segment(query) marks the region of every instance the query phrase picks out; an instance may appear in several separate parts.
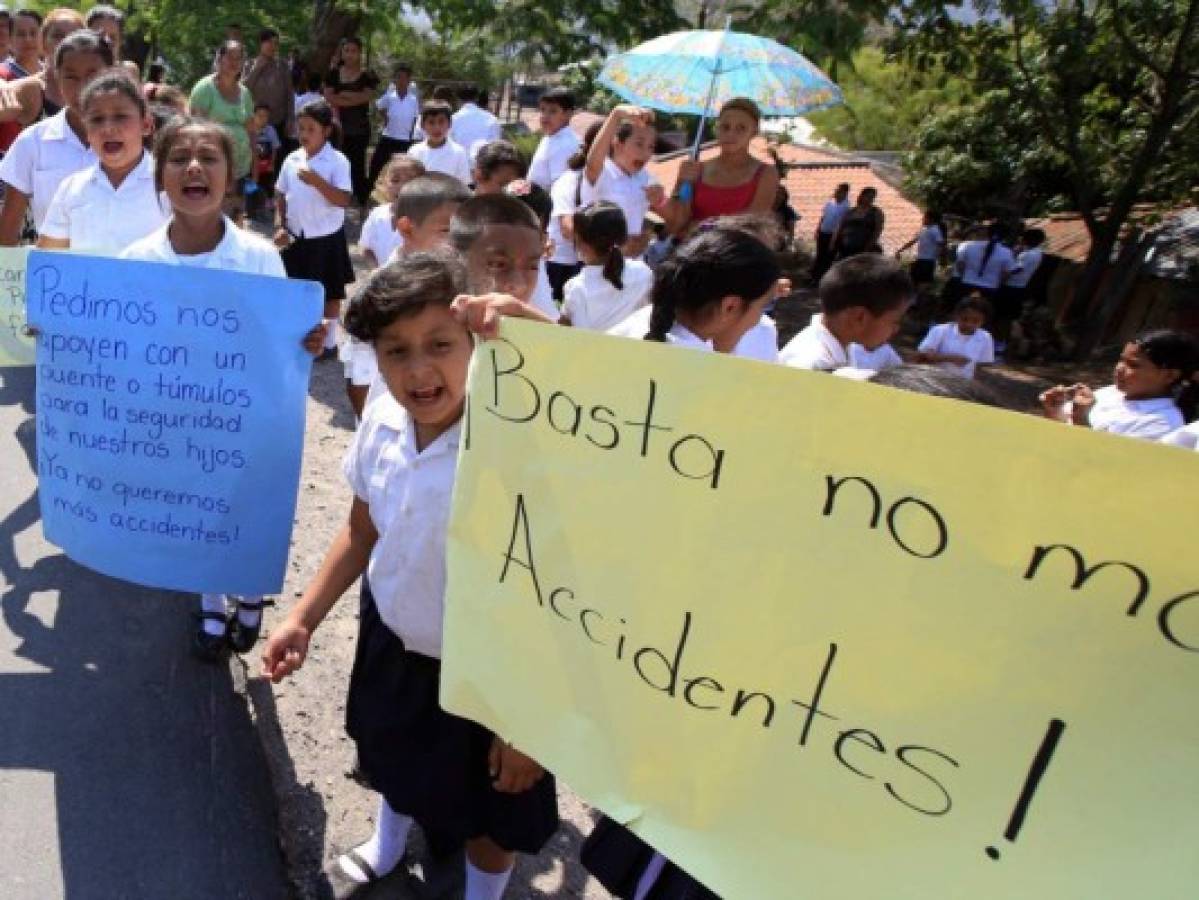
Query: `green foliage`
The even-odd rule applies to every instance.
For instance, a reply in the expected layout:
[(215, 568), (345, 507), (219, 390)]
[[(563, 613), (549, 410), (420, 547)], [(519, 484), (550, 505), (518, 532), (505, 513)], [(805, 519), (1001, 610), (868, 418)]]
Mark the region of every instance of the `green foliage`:
[(921, 70), (901, 59), (888, 60), (881, 49), (866, 46), (853, 55), (852, 68), (845, 67), (840, 85), (845, 99), (844, 105), (808, 115), (820, 135), (840, 148), (851, 150), (906, 150), (916, 147), (920, 127), (931, 118), (962, 105), (967, 98), (968, 87), (961, 79), (936, 66)]
[(770, 37), (799, 51), (826, 70), (835, 82), (848, 69), (852, 69), (854, 53), (865, 43), (869, 31), (884, 21), (892, 4), (890, 0), (774, 0), (748, 0), (733, 9), (738, 29)]

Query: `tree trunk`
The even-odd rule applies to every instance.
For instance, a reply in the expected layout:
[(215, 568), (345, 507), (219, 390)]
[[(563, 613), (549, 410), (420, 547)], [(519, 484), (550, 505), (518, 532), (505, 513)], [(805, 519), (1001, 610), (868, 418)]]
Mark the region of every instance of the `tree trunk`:
[(1099, 290), (1105, 273), (1111, 264), (1111, 256), (1118, 237), (1118, 226), (1113, 228), (1111, 219), (1105, 219), (1099, 231), (1091, 233), (1091, 245), (1083, 268), (1074, 285), (1070, 305), (1081, 310), (1083, 318), (1083, 326), (1074, 353), (1075, 359), (1082, 360), (1088, 358), (1102, 338), (1108, 323), (1101, 315), (1101, 310), (1093, 310), (1092, 305)]
[(1096, 323), (1096, 332), (1091, 350), (1106, 338), (1112, 324), (1121, 310), (1126, 298), (1135, 285), (1150, 249), (1154, 244), (1157, 233), (1155, 229), (1144, 233), (1138, 230), (1126, 237), (1114, 267), (1113, 273), (1101, 291), (1094, 314), (1087, 321)]
[(323, 75), (328, 71), (341, 39), (357, 35), (361, 23), (361, 14), (348, 12), (337, 8), (336, 0), (315, 0), (313, 11), (313, 43), (306, 60), (311, 72)]

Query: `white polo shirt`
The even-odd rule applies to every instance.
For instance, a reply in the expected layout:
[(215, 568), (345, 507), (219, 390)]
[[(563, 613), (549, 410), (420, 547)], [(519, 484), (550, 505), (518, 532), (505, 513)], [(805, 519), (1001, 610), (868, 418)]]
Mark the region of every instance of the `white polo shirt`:
[(389, 395), (367, 404), (364, 416), (344, 460), (343, 471), (355, 495), (368, 505), (371, 518), (379, 536), (369, 559), (367, 575), (381, 619), (402, 640), (407, 650), (435, 658), (441, 657), (446, 575), (446, 541), (461, 427), (460, 421), (418, 453), (413, 424), (403, 407)]
[(1194, 422), (1188, 425), (1171, 432), (1161, 439), (1162, 443), (1193, 450), (1199, 450), (1199, 422)]
[(849, 349), (850, 366), (856, 369), (877, 372), (903, 365), (903, 360), (890, 343), (885, 343), (872, 351), (856, 343), (851, 343)]
[(970, 361), (964, 365), (944, 361), (937, 364), (940, 368), (970, 378), (974, 376), (977, 364), (987, 364), (994, 363), (994, 343), (991, 334), (981, 327), (969, 335), (963, 334), (958, 328), (957, 324), (952, 322), (933, 326), (917, 348), (921, 351), (930, 351), (942, 354), (961, 355)]
[(471, 164), (467, 153), (463, 147), (448, 137), (443, 144), (435, 148), (428, 145), (427, 141), (421, 141), (409, 148), (407, 155), (422, 162), (428, 172), (438, 172), (458, 178), (463, 184), (468, 186), (472, 180)]
[(40, 234), (46, 237), (69, 240), (71, 250), (106, 256), (117, 256), (130, 245), (162, 227), (170, 218), (168, 201), (155, 190), (152, 158), (145, 152), (135, 168), (127, 174), (119, 187), (114, 188), (99, 162), (69, 176), (60, 184), (40, 229)]
[(646, 169), (631, 175), (624, 171), (609, 157), (605, 161), (600, 175), (593, 185), (584, 174), (581, 193), (581, 206), (600, 201), (608, 201), (620, 206), (625, 215), (629, 237), (640, 235), (643, 231), (645, 217), (650, 207), (645, 190), (654, 183)]
[(409, 141), (413, 139), (420, 110), (420, 100), (413, 88), (409, 87), (405, 95), (400, 98), (393, 83), (376, 102), (376, 108), (386, 114), (386, 124), (383, 130), (383, 136), (394, 140)]
[(1094, 391), (1095, 403), (1088, 418), (1091, 429), (1132, 437), (1156, 441), (1181, 428), (1185, 423), (1181, 412), (1171, 398), (1166, 397), (1141, 400), (1128, 400), (1120, 390), (1113, 385)]
[(550, 192), (552, 207), (547, 232), (554, 245), (554, 252), (550, 261), (564, 265), (576, 265), (579, 261), (574, 244), (563, 236), (561, 225), (561, 216), (572, 216), (577, 210), (576, 198), (582, 173), (578, 170), (568, 170), (553, 182)]
[(541, 311), (553, 322), (557, 322), (561, 314), (557, 304), (553, 297), (552, 288), (548, 276), (544, 257), (539, 263), (538, 276), (533, 293), (528, 302)]
[(481, 108), (472, 102), (466, 102), (452, 117), (450, 138), (461, 147), (469, 149), (472, 161), (476, 151), (474, 147), (502, 138), (502, 129), (498, 118), (488, 111)]
[(296, 173), (303, 168), (310, 168), (337, 189), (350, 191), (352, 187), (348, 158), (327, 143), (311, 158), (302, 147), (289, 154), (283, 162), (276, 184), (276, 190), (286, 197), (286, 219), (289, 230), (298, 237), (316, 238), (333, 234), (345, 225), (345, 209), (329, 202), (313, 187), (301, 181)]
[(128, 247), (119, 254), (120, 258), (212, 269), (218, 269), (285, 278), (287, 273), (275, 245), (252, 232), (238, 228), (229, 218), (224, 217), (224, 236), (214, 250), (208, 253), (195, 255), (179, 255), (174, 250), (168, 237), (169, 223)]
[(553, 134), (544, 136), (539, 143), (532, 158), (528, 171), (528, 179), (548, 191), (567, 170), (569, 161), (580, 148), (581, 141), (568, 124)]
[[(607, 334), (639, 340), (644, 340), (649, 329), (652, 307), (646, 306), (640, 308), (613, 328), (608, 329)], [(712, 342), (701, 338), (676, 321), (666, 336), (669, 344), (711, 352), (716, 352)]]
[[(990, 257), (986, 257), (989, 241), (969, 241), (959, 247), (957, 253), (957, 269), (963, 284), (993, 290), (998, 288), (1015, 266), (1015, 259), (1011, 249), (1001, 243), (996, 243)], [(982, 264), (985, 257), (986, 264)]]
[(403, 245), (403, 237), (393, 228), (391, 204), (382, 204), (374, 209), (363, 224), (358, 242), (360, 247), (371, 250), (379, 266), (386, 265), (395, 251)]
[(733, 355), (738, 357), (754, 359), (765, 362), (775, 363), (779, 362), (778, 334), (775, 322), (768, 316), (762, 315), (758, 323), (751, 327), (742, 337), (734, 349)]
[(779, 362), (800, 369), (831, 372), (850, 365), (848, 351), (824, 324), (822, 314), (815, 314), (808, 326), (793, 337), (782, 349), (779, 354)]
[(1015, 267), (1007, 279), (1006, 284), (1013, 287), (1022, 288), (1026, 287), (1038, 269), (1043, 259), (1043, 250), (1039, 247), (1033, 247), (1022, 252), (1015, 258)]
[(603, 274), (603, 267), (598, 265), (585, 266), (580, 273), (567, 281), (564, 287), (563, 315), (569, 318), (573, 326), (590, 330), (607, 331), (625, 320), (630, 315), (648, 302), (653, 275), (648, 266), (638, 260), (626, 260), (621, 279), (623, 288), (616, 288)]
[(35, 227), (40, 231), (51, 202), (61, 182), (70, 175), (88, 167), (97, 161), (97, 157), (76, 135), (67, 122), (65, 108), (58, 113), (23, 130), (0, 162), (0, 179), (28, 197)]

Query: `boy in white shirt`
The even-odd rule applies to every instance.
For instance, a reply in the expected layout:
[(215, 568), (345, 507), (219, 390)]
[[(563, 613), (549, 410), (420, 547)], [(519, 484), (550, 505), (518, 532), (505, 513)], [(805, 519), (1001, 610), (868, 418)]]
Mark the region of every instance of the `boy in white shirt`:
[(465, 187), (470, 184), (472, 175), (470, 161), (465, 149), (450, 137), (452, 114), (451, 106), (443, 101), (429, 101), (422, 107), (420, 124), (426, 138), (408, 149), (408, 155), (422, 162), (427, 172), (440, 172), (458, 178)]
[(419, 94), (411, 84), (412, 68), (406, 63), (398, 63), (393, 70), (393, 80), (383, 95), (374, 103), (384, 122), (376, 148), (372, 156), (368, 174), (369, 183), (373, 185), (388, 162), (394, 155), (407, 153), (414, 142), (414, 137), (421, 110)]
[(389, 162), (381, 186), (386, 200), (373, 210), (363, 225), (359, 239), (359, 247), (368, 265), (373, 269), (388, 263), (393, 254), (403, 243), (403, 238), (395, 228), (393, 205), (404, 185), (425, 173), (425, 168), (420, 161), (406, 155), (395, 155)]
[(914, 298), (914, 287), (906, 269), (895, 260), (875, 254), (859, 254), (840, 261), (833, 265), (820, 281), (819, 290), (822, 313), (813, 317), (810, 325), (792, 338), (779, 354), (779, 361), (796, 368), (819, 371), (833, 371), (850, 367), (849, 346), (855, 342), (867, 350), (875, 350), (893, 337)]
[(475, 196), (502, 193), (508, 184), (522, 178), (524, 174), (524, 164), (519, 152), (514, 145), (505, 140), (495, 140), (481, 146), (474, 158), (473, 173), (473, 181)]
[(457, 93), (462, 106), (452, 116), (452, 124), (451, 139), (467, 151), (472, 163), (479, 147), (491, 141), (498, 140), (502, 137), (502, 129), (498, 118), (489, 111), (477, 105), (479, 100), (486, 95), (478, 87), (471, 85), (462, 89)]
[(570, 120), (575, 110), (575, 101), (572, 93), (564, 88), (553, 88), (539, 99), (539, 123), (543, 136), (532, 158), (527, 178), (547, 191), (551, 191), (553, 184), (567, 170), (569, 160), (580, 148), (581, 142), (570, 126)]
[(990, 304), (976, 293), (960, 301), (955, 308), (953, 322), (933, 326), (919, 346), (918, 361), (935, 365), (968, 378), (974, 377), (977, 366), (995, 363), (994, 344), (991, 334), (982, 327), (990, 314)]
[(836, 186), (832, 199), (825, 203), (815, 232), (816, 254), (810, 274), (811, 280), (817, 283), (832, 264), (834, 254), (832, 241), (840, 226), (841, 222), (850, 209), (848, 198), (850, 191), (850, 183), (841, 183)]

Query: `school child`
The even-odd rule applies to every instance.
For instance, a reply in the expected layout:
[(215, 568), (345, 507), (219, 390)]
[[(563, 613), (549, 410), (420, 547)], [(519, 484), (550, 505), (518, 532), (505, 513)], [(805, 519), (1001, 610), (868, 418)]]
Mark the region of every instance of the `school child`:
[(1021, 319), (1029, 296), (1029, 287), (1042, 263), (1044, 255), (1042, 247), (1046, 240), (1046, 233), (1038, 227), (1024, 230), (1017, 245), (1014, 264), (998, 292), (996, 303), (995, 328), (997, 340), (1005, 342), (1010, 338), (1013, 324)]
[(848, 347), (855, 342), (868, 350), (874, 350), (894, 336), (914, 296), (914, 288), (907, 272), (897, 261), (875, 254), (860, 254), (836, 262), (822, 278), (818, 290), (823, 313), (813, 317), (811, 324), (792, 338), (779, 354), (779, 362), (798, 368), (821, 371), (833, 371), (850, 366)]
[[(552, 209), (552, 203), (548, 195), (540, 186), (521, 178), (509, 182), (503, 189), (503, 193), (518, 200), (531, 209), (541, 224), (543, 237), (543, 245), (549, 247), (550, 240), (546, 232)], [(551, 321), (559, 321), (561, 313), (553, 297), (552, 287), (548, 274), (546, 257), (544, 253), (539, 263), (536, 285), (529, 303), (540, 311)]]
[[(714, 351), (718, 346), (738, 347), (745, 334), (758, 323), (765, 307), (774, 296), (780, 273), (775, 253), (758, 239), (740, 228), (717, 227), (698, 233), (680, 246), (655, 274), (647, 333), (642, 310), (608, 333), (616, 335), (663, 342), (702, 351)], [(718, 900), (717, 896), (625, 828), (603, 816), (585, 841), (580, 856), (582, 863), (605, 888), (617, 897), (662, 900)]]
[(260, 208), (273, 213), (273, 203), (275, 174), (275, 157), (282, 144), (280, 137), (270, 121), (271, 109), (268, 104), (257, 104), (253, 118), (253, 148), (254, 158), (251, 174), (253, 187), (248, 186), (247, 213), (251, 218), (255, 217)]
[(546, 263), (547, 276), (551, 286), (552, 299), (561, 303), (566, 281), (578, 274), (582, 267), (574, 247), (572, 224), (573, 214), (581, 207), (582, 173), (588, 153), (600, 129), (600, 123), (595, 123), (588, 128), (582, 145), (569, 160), (566, 171), (556, 179), (550, 191), (551, 212), (547, 227), (547, 234), (553, 249)]
[(1144, 333), (1125, 345), (1114, 371), (1114, 384), (1094, 391), (1086, 385), (1057, 386), (1042, 393), (1040, 399), (1047, 417), (1066, 423), (1136, 438), (1156, 441), (1174, 432), (1199, 414), (1199, 384), (1194, 379), (1199, 367), (1199, 342), (1190, 334), (1173, 330), (1156, 330)]
[(42, 225), (38, 247), (76, 250), (97, 255), (114, 256), (139, 239), (158, 229), (168, 219), (168, 209), (156, 190), (152, 159), (142, 144), (152, 127), (143, 93), (123, 70), (112, 69), (99, 75), (84, 88), (80, 102), (89, 144), (98, 161), (66, 178), (58, 187)]
[(454, 141), (449, 135), (451, 127), (452, 108), (447, 102), (433, 100), (424, 104), (421, 111), (420, 126), (424, 134), (424, 139), (410, 147), (407, 154), (423, 163), (428, 172), (441, 172), (457, 178), (465, 185), (469, 185), (472, 176), (470, 160), (465, 149)]
[(106, 41), (94, 32), (79, 30), (71, 34), (58, 45), (54, 60), (55, 73), (66, 104), (58, 113), (24, 129), (0, 162), (0, 180), (5, 184), (3, 206), (0, 210), (0, 246), (15, 246), (20, 238), (26, 212), (31, 210), (34, 227), (40, 231), (57, 187), (66, 177), (95, 163), (97, 158), (88, 145), (80, 102), (83, 87), (113, 62), (112, 50)]
[(539, 124), (543, 136), (536, 149), (529, 166), (528, 179), (548, 192), (560, 176), (567, 171), (571, 159), (579, 150), (581, 143), (569, 124), (575, 110), (575, 96), (566, 88), (553, 88), (542, 95), (538, 102)]
[(457, 96), (461, 106), (452, 114), (452, 140), (467, 151), (469, 159), (473, 162), (479, 148), (488, 142), (500, 139), (502, 132), (502, 127), (497, 117), (487, 109), (487, 91), (475, 85), (468, 85), (458, 89)]
[(394, 215), (392, 207), (402, 187), (417, 177), (425, 174), (424, 165), (417, 160), (402, 154), (393, 156), (384, 169), (379, 185), (384, 201), (372, 211), (363, 224), (359, 239), (359, 247), (369, 267), (373, 269), (387, 263), (393, 254), (403, 243), (403, 238), (394, 227)]
[(665, 222), (655, 222), (654, 227), (654, 237), (647, 248), (644, 257), (645, 262), (652, 269), (656, 269), (668, 257), (675, 247), (675, 239), (667, 232)]
[(299, 111), (297, 129), (301, 146), (284, 159), (276, 185), (275, 244), (282, 249), (282, 258), (289, 277), (318, 281), (325, 287), (326, 353), (331, 354), (337, 346), (337, 325), (346, 284), (355, 280), (344, 231), (345, 210), (353, 199), (349, 160), (329, 143), (336, 130), (331, 105), (323, 99), (310, 102)]
[(576, 249), (584, 266), (580, 274), (569, 280), (565, 286), (561, 323), (587, 329), (606, 331), (623, 321), (638, 308), (646, 305), (654, 274), (646, 264), (638, 260), (625, 260), (620, 248), (628, 238), (623, 212), (614, 203), (598, 202), (587, 206), (574, 214), (573, 221)]
[(1000, 287), (1015, 267), (1015, 258), (1011, 250), (1003, 241), (1008, 233), (1003, 223), (995, 222), (988, 227), (986, 240), (977, 239), (964, 242), (958, 247), (954, 271), (961, 284), (959, 290), (979, 293), (990, 302), (997, 294)]
[(855, 370), (877, 373), (904, 365), (903, 359), (890, 343), (885, 343), (873, 350), (868, 350), (856, 342), (849, 346), (849, 366)]
[[(452, 254), (413, 253), (376, 272), (354, 298), (346, 317), (350, 333), (374, 344), (389, 395), (370, 405), (346, 458), (345, 473), (355, 495), (349, 519), (304, 595), (269, 639), (263, 653), (264, 673), (277, 682), (302, 666), (312, 634), (340, 596), (366, 572), (358, 647), (350, 678), (346, 729), (356, 742), (362, 771), (382, 798), (372, 838), (339, 858), (340, 882), (364, 884), (385, 876), (400, 863), (411, 823), (419, 821), (435, 853), (466, 844), (466, 900), (499, 900), (510, 876), (515, 853), (537, 853), (558, 827), (554, 780), (537, 763), (482, 726), (442, 711), (438, 703), (444, 601), (446, 536), (472, 340), (469, 331), (494, 332), (496, 312), (541, 318), (518, 298), (532, 290), (529, 262), (541, 254), (540, 232), (531, 211), (510, 197), (494, 195), (470, 199), (458, 209), (450, 233), (465, 266)], [(450, 309), (464, 289), (477, 293), (491, 287), (515, 290), (515, 296), (476, 298), (471, 308)], [(407, 508), (419, 499), (417, 515)]]
[[(448, 245), (450, 221), (460, 204), (470, 198), (470, 193), (458, 179), (443, 173), (424, 173), (403, 185), (390, 207), (391, 225), (400, 239), (399, 245), (383, 263), (388, 266), (407, 254), (434, 250)], [(385, 384), (378, 377), (378, 367), (373, 346), (368, 342), (360, 341), (351, 334), (346, 346), (344, 359), (348, 396), (357, 420), (362, 420), (365, 407), (386, 392)], [(395, 156), (392, 160), (393, 167), (400, 161), (420, 165), (406, 156)]]
[(619, 205), (625, 214), (629, 237), (623, 250), (627, 257), (640, 257), (648, 244), (650, 234), (644, 230), (645, 215), (651, 208), (660, 213), (666, 203), (662, 186), (652, 179), (645, 167), (654, 153), (656, 133), (652, 111), (629, 105), (619, 105), (607, 117), (588, 153), (582, 182), (581, 205), (603, 200)]
[(897, 256), (915, 244), (917, 251), (917, 257), (910, 267), (909, 272), (913, 282), (917, 289), (934, 281), (938, 262), (944, 254), (946, 238), (939, 214), (931, 210), (924, 212), (922, 226), (917, 235), (897, 251)]
[(420, 112), (420, 99), (416, 88), (411, 84), (412, 68), (408, 63), (402, 62), (393, 67), (391, 84), (374, 105), (383, 122), (376, 148), (371, 158), (368, 179), (371, 183), (375, 183), (389, 160), (396, 154), (405, 154), (412, 145)]
[(473, 168), (473, 188), (476, 195), (501, 193), (507, 184), (524, 176), (524, 164), (515, 146), (506, 140), (495, 140), (482, 145), (475, 156)]
[[(234, 150), (226, 129), (208, 120), (179, 117), (161, 132), (155, 148), (154, 187), (168, 198), (172, 216), (162, 227), (123, 250), (120, 258), (281, 277), (286, 275), (279, 253), (269, 242), (235, 225), (221, 210), (227, 189), (234, 183)], [(224, 594), (205, 594), (201, 596), (200, 629), (193, 635), (193, 651), (207, 662), (217, 660), (230, 648), (242, 654), (250, 650), (258, 638), (265, 601), (261, 597), (245, 596), (234, 599)], [(323, 342), (323, 327), (319, 324), (301, 338), (308, 352), (318, 354)]]
[(974, 377), (977, 366), (995, 363), (994, 343), (991, 334), (983, 327), (990, 313), (990, 304), (977, 293), (960, 300), (955, 308), (952, 322), (933, 326), (918, 347), (918, 361), (936, 365), (966, 377)]

